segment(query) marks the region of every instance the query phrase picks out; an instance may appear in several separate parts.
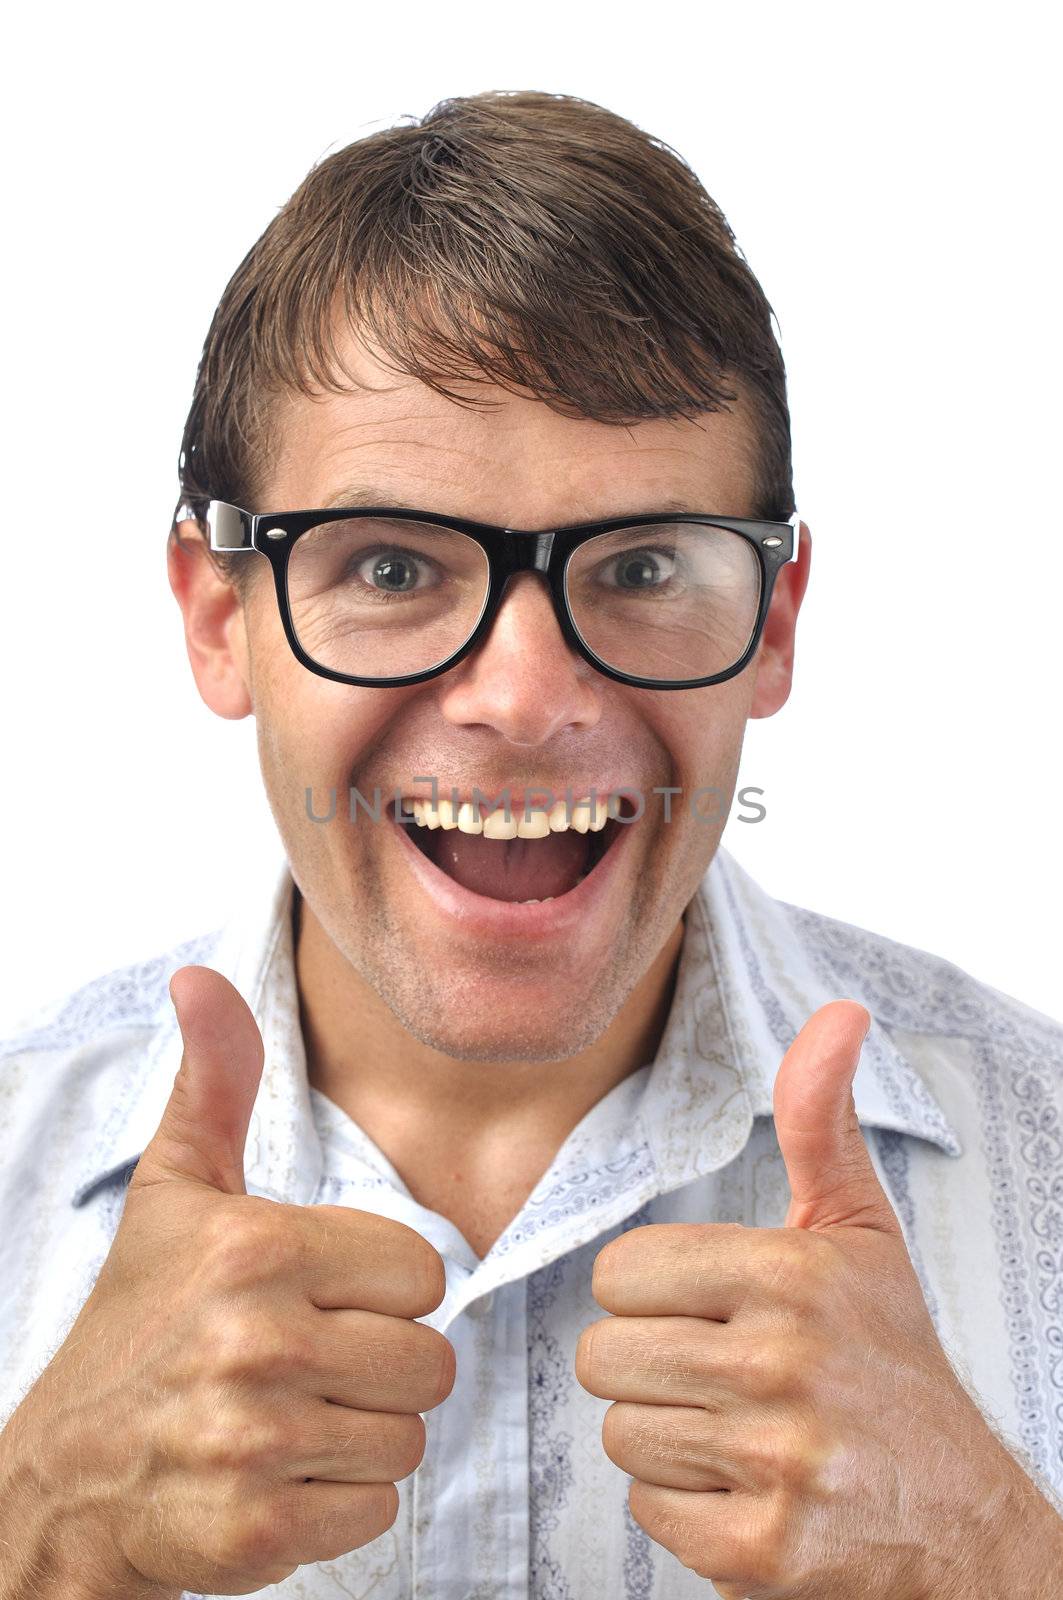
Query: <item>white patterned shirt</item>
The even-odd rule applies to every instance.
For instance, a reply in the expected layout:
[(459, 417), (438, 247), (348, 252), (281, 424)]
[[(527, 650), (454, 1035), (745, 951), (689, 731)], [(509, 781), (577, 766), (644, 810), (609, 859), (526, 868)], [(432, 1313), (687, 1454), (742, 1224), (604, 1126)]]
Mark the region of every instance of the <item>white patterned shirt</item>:
[(352, 1119), (308, 1083), (293, 964), (291, 873), (281, 860), (260, 898), (222, 929), (100, 978), (43, 1011), (0, 1048), (0, 1426), (60, 1346), (91, 1289), (120, 1222), (129, 1174), (162, 1119), (183, 1045), (166, 985), (177, 967), (194, 961), (220, 969), (248, 1000), (263, 1034), (266, 1061), (246, 1144), (246, 1191), (287, 1203), (347, 1205), (401, 1220), (430, 1240), (446, 1263), (446, 1297), (426, 1321), (455, 1345), (457, 1374), (451, 1395), (425, 1416), (427, 1440), (421, 1465), (398, 1484), (400, 1507), (392, 1528), (337, 1560), (308, 1564), (257, 1594), (310, 1600), (710, 1600), (711, 1586), (641, 1530), (626, 1505), (631, 1478), (605, 1455), (600, 1432), (609, 1402), (590, 1395), (573, 1375), (578, 1334), (604, 1314), (590, 1292), (594, 1258), (611, 1237), (644, 1223), (723, 1222), (782, 1227), (790, 1196), (772, 1117), (772, 1084), (783, 1053), (813, 1010), (840, 996), (861, 1001), (873, 1016), (854, 1082), (854, 1101), (876, 1171), (893, 1203), (940, 1340), (970, 1394), (1042, 1493), (1063, 1506), (1063, 1026), (974, 979), (945, 960), (768, 896), (721, 846), (688, 909), (674, 999), (655, 1059), (616, 1084), (571, 1131), (527, 1201), (481, 1261), (454, 1223), (418, 1203), (384, 1153)]

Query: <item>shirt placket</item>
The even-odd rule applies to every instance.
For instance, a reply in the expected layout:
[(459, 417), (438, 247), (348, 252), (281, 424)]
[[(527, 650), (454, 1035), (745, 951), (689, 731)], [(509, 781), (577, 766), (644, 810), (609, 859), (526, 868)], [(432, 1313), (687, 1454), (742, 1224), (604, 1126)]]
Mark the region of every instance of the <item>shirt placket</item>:
[[(529, 1503), (527, 1387), (528, 1377), (526, 1305), (523, 1278), (476, 1296), (441, 1329), (454, 1346), (457, 1370), (454, 1388), (446, 1400), (426, 1417), (426, 1449), (413, 1480), (412, 1549), (413, 1600), (492, 1600), (503, 1593), (510, 1600), (527, 1596)], [(473, 1289), (470, 1274), (448, 1262), (448, 1274), (463, 1281), (463, 1300)]]

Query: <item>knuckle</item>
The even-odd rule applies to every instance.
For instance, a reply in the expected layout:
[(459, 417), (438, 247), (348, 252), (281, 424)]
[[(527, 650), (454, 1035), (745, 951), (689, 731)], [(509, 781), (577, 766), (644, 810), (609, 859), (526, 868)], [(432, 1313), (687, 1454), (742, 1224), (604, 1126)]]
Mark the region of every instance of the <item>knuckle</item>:
[(793, 1333), (777, 1341), (774, 1347), (774, 1377), (769, 1390), (773, 1398), (789, 1400), (804, 1400), (809, 1398), (815, 1390), (824, 1361), (824, 1354), (817, 1340), (808, 1335)]
[(215, 1378), (223, 1382), (238, 1381), (254, 1374), (253, 1346), (256, 1335), (255, 1325), (245, 1313), (230, 1309), (215, 1313), (204, 1332), (206, 1355), (205, 1365)]
[(792, 1432), (781, 1426), (770, 1426), (752, 1431), (745, 1443), (746, 1458), (759, 1487), (774, 1490), (796, 1486), (802, 1475), (802, 1458)]
[(628, 1402), (614, 1402), (605, 1413), (602, 1425), (602, 1443), (606, 1453), (616, 1466), (623, 1467), (625, 1461), (640, 1464), (646, 1460), (660, 1458), (663, 1454), (674, 1455), (672, 1451), (662, 1450), (659, 1426), (647, 1414), (646, 1407)]
[(774, 1345), (763, 1339), (752, 1339), (730, 1350), (723, 1375), (728, 1386), (747, 1399), (764, 1397), (772, 1393), (777, 1380), (776, 1355)]
[(291, 1327), (283, 1326), (246, 1310), (225, 1308), (211, 1318), (204, 1335), (206, 1353), (205, 1364), (216, 1378), (224, 1382), (238, 1382), (253, 1379), (283, 1378), (312, 1364), (312, 1352), (307, 1342)]
[(226, 1310), (213, 1317), (208, 1338), (211, 1371), (222, 1381), (240, 1381), (273, 1371), (279, 1354), (275, 1334), (258, 1319), (241, 1310)]
[(267, 1470), (283, 1462), (287, 1455), (290, 1443), (287, 1430), (280, 1422), (244, 1407), (231, 1405), (219, 1407), (200, 1433), (197, 1442), (197, 1455), (208, 1471), (240, 1474)]
[(774, 1400), (799, 1399), (807, 1395), (814, 1384), (816, 1361), (811, 1341), (798, 1335), (788, 1335), (753, 1340), (733, 1350), (728, 1378), (745, 1398)]
[(753, 1583), (770, 1587), (786, 1587), (790, 1571), (790, 1551), (795, 1497), (790, 1490), (781, 1489), (764, 1502), (755, 1530), (747, 1529), (743, 1546), (744, 1567)]
[(793, 1497), (782, 1491), (770, 1497), (757, 1497), (756, 1508), (747, 1519), (729, 1524), (713, 1542), (711, 1571), (707, 1565), (704, 1541), (692, 1519), (675, 1514), (659, 1519), (679, 1560), (702, 1577), (719, 1582), (721, 1573), (726, 1571), (727, 1583), (743, 1594), (750, 1592), (790, 1593), (793, 1573), (790, 1557)]
[(786, 1229), (763, 1250), (758, 1266), (757, 1279), (761, 1293), (777, 1301), (781, 1300), (800, 1310), (809, 1311), (821, 1302), (831, 1284), (837, 1265), (837, 1247), (824, 1235), (805, 1229)]
[[(692, 1338), (685, 1334), (672, 1341), (661, 1340), (660, 1345), (639, 1343), (641, 1360), (640, 1365), (653, 1368), (656, 1383), (667, 1393), (669, 1404), (682, 1404), (684, 1394), (702, 1394), (718, 1375), (709, 1345), (706, 1341), (699, 1341), (696, 1335)], [(603, 1374), (602, 1381), (603, 1385), (608, 1381)]]
[(210, 1207), (199, 1222), (196, 1242), (201, 1262), (210, 1263), (224, 1248), (233, 1235), (237, 1225), (233, 1207), (225, 1202)]
[(800, 1284), (806, 1262), (802, 1239), (797, 1236), (804, 1231), (796, 1229), (776, 1230), (770, 1239), (766, 1239), (756, 1254), (754, 1277), (762, 1293), (769, 1293), (774, 1297), (787, 1294), (793, 1286)]
[(288, 1231), (279, 1221), (279, 1207), (267, 1213), (254, 1206), (250, 1209), (241, 1208), (237, 1215), (228, 1206), (218, 1206), (204, 1224), (202, 1244), (204, 1267), (212, 1282), (227, 1289), (249, 1287), (290, 1269), (293, 1246)]
[(276, 1378), (288, 1378), (295, 1372), (303, 1371), (312, 1365), (313, 1353), (310, 1343), (293, 1326), (282, 1326), (267, 1320), (261, 1320), (256, 1323), (255, 1339), (252, 1348), (255, 1372), (262, 1376)]
[(671, 1504), (663, 1504), (655, 1486), (635, 1478), (629, 1487), (628, 1504), (632, 1516), (654, 1541), (663, 1545), (672, 1552), (680, 1563), (703, 1576), (709, 1577), (708, 1573), (700, 1571), (699, 1565), (704, 1559), (704, 1542), (696, 1517), (688, 1511), (672, 1509)]
[(807, 1230), (792, 1230), (801, 1234), (802, 1246), (801, 1281), (806, 1291), (806, 1301), (819, 1301), (833, 1286), (842, 1259), (836, 1242), (824, 1233)]
[(273, 1506), (256, 1502), (243, 1505), (238, 1513), (230, 1518), (217, 1540), (213, 1558), (223, 1571), (242, 1577), (261, 1575), (277, 1567), (283, 1556), (282, 1545), (287, 1535), (285, 1522)]

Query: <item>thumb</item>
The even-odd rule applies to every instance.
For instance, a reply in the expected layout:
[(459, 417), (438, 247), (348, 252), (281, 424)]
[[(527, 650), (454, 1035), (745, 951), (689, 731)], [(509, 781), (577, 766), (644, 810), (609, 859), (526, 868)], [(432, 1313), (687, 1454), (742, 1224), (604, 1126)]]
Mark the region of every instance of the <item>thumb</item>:
[(855, 1110), (852, 1088), (862, 1046), (871, 1022), (870, 1013), (856, 1002), (838, 999), (818, 1009), (802, 1027), (782, 1060), (775, 1082), (773, 1101), (776, 1132), (786, 1168), (792, 1196), (784, 1226), (814, 1229), (851, 1225), (900, 1234), (900, 1224), (874, 1170)]
[(168, 984), (184, 1044), (181, 1063), (159, 1126), (141, 1156), (129, 1187), (162, 1181), (184, 1180), (201, 1183), (230, 1194), (245, 1194), (244, 1151), (250, 1117), (260, 1083), (265, 1051), (255, 1017), (238, 991), (222, 974), (208, 967), (191, 965), (177, 969)]

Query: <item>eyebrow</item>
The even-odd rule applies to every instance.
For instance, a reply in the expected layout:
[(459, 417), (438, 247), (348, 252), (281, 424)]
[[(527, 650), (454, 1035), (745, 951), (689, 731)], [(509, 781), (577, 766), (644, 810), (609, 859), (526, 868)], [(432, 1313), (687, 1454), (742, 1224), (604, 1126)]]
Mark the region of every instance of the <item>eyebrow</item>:
[[(321, 509), (350, 508), (374, 506), (386, 507), (403, 505), (402, 499), (394, 499), (394, 491), (362, 483), (338, 489), (321, 502)], [(666, 497), (649, 505), (611, 512), (608, 517), (588, 518), (583, 520), (603, 521), (633, 516), (651, 516), (656, 513), (669, 511), (678, 513), (699, 514), (706, 510), (677, 497)], [(406, 508), (429, 511), (427, 506)], [(438, 513), (442, 515), (460, 515), (456, 513)]]

